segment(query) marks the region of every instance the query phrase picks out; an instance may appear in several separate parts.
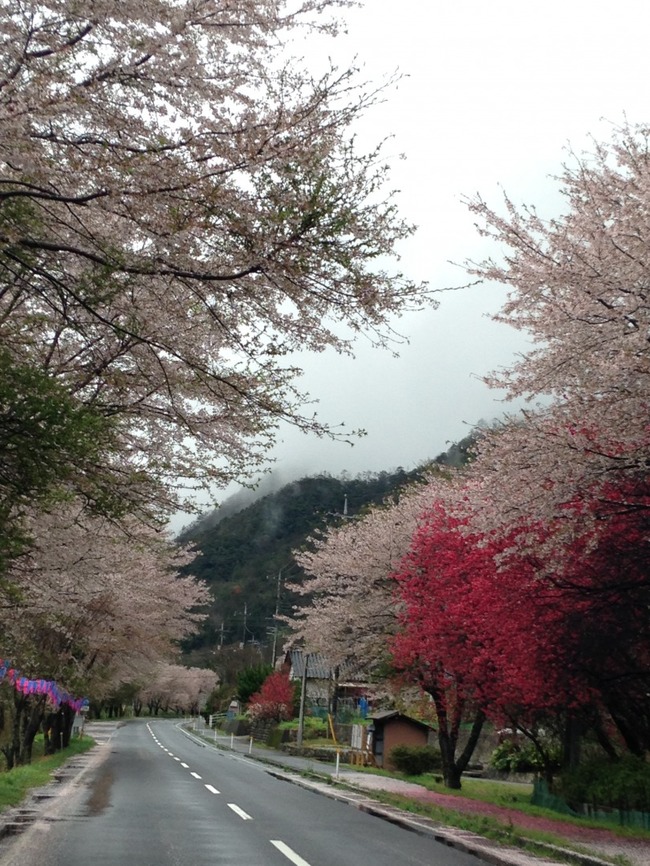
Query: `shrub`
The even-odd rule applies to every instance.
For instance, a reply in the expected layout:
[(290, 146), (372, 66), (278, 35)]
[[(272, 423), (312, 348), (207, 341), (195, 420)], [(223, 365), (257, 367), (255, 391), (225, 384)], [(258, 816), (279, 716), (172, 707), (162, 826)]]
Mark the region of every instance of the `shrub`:
[(588, 761), (574, 770), (562, 773), (559, 780), (558, 791), (573, 808), (583, 804), (599, 807), (650, 812), (650, 765), (639, 757), (627, 756), (619, 761), (613, 762), (606, 759), (596, 759)]
[(506, 739), (497, 746), (490, 757), (490, 766), (498, 771), (507, 772), (536, 772), (542, 769), (543, 765), (539, 754), (532, 743), (528, 742), (523, 743), (512, 739)]
[(261, 664), (241, 670), (237, 678), (237, 696), (242, 703), (247, 704), (254, 693), (258, 692), (267, 678), (273, 671), (273, 666), (266, 664)]
[(390, 752), (390, 759), (397, 769), (407, 775), (420, 775), (424, 773), (431, 772), (441, 767), (441, 757), (439, 751), (433, 746), (396, 745)]
[(252, 720), (274, 721), (279, 722), (291, 718), (293, 714), (293, 688), (289, 680), (288, 676), (278, 671), (271, 674), (265, 679), (259, 691), (251, 696), (248, 708), (248, 714)]
[[(327, 720), (310, 716), (305, 716), (303, 722), (303, 732), (306, 738), (310, 739), (317, 738), (326, 738), (329, 734), (329, 725)], [(282, 731), (288, 730), (297, 731), (299, 724), (299, 720), (295, 718), (287, 721), (280, 722), (279, 727)]]

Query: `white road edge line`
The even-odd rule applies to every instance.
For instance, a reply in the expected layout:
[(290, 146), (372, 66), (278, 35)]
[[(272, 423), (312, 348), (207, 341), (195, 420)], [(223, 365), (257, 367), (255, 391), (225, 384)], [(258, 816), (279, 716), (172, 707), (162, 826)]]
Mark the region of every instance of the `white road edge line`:
[(238, 815), (244, 820), (252, 820), (252, 817), (234, 803), (228, 803), (227, 805)]
[(310, 866), (310, 864), (297, 854), (286, 844), (279, 840), (270, 840), (271, 844), (273, 845), (291, 861), (296, 866)]
[(191, 775), (195, 778), (200, 780), (202, 778), (199, 774), (195, 772), (191, 772)]
[(206, 784), (205, 786), (207, 790), (214, 794), (219, 794), (220, 792), (210, 784)]

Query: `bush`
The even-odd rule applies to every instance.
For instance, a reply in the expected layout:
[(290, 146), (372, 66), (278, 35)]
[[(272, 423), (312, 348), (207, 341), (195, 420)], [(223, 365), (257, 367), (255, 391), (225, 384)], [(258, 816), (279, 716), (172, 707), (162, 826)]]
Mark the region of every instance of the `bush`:
[(390, 759), (397, 769), (407, 775), (419, 775), (441, 768), (441, 758), (440, 753), (434, 746), (421, 746), (399, 745), (393, 748), (390, 753)]
[(269, 675), (273, 673), (273, 666), (266, 664), (261, 664), (241, 670), (237, 678), (237, 696), (242, 703), (247, 704), (254, 693), (258, 692)]
[(539, 754), (532, 743), (528, 742), (523, 743), (512, 739), (506, 739), (497, 746), (490, 757), (490, 766), (498, 771), (507, 772), (536, 772), (542, 769), (543, 765)]
[(264, 681), (259, 691), (252, 695), (248, 707), (249, 717), (254, 721), (273, 721), (278, 722), (292, 718), (293, 713), (293, 688), (287, 675), (278, 671), (269, 675)]
[(599, 807), (650, 812), (650, 765), (642, 759), (632, 756), (627, 756), (619, 761), (613, 762), (606, 759), (597, 759), (586, 762), (574, 770), (563, 773), (559, 779), (558, 792), (573, 809), (583, 804)]
[[(305, 716), (303, 722), (303, 732), (306, 738), (316, 738), (320, 737), (325, 738), (329, 736), (329, 725), (328, 720), (310, 716)], [(279, 727), (282, 730), (297, 730), (299, 726), (299, 719), (293, 719), (280, 722)]]

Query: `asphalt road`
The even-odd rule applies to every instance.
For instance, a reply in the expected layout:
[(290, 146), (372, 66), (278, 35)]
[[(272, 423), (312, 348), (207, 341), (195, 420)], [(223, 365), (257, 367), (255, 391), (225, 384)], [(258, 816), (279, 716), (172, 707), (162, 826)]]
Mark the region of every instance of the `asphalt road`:
[(117, 729), (98, 760), (84, 773), (83, 782), (61, 797), (21, 835), (0, 842), (0, 866), (149, 866), (348, 866), (476, 866), (476, 858), (271, 775), (263, 765), (229, 752), (216, 751), (196, 741), (171, 721), (135, 722)]

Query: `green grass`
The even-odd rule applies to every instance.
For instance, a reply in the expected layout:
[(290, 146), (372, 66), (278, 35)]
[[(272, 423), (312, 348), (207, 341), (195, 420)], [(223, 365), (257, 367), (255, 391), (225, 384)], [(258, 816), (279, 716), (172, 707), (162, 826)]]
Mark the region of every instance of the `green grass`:
[[(503, 823), (489, 816), (467, 815), (430, 804), (426, 804), (398, 795), (387, 792), (373, 792), (373, 798), (385, 804), (428, 818), (436, 823), (461, 829), (502, 844), (514, 847), (543, 856), (549, 857), (548, 845), (565, 850), (566, 854), (553, 850), (553, 859), (574, 862), (569, 852), (574, 852), (579, 855), (589, 853), (589, 849), (556, 834), (525, 828), (520, 828), (511, 823)], [(610, 859), (619, 866), (633, 866), (628, 859), (620, 855)], [(548, 817), (557, 818), (556, 813), (546, 812)], [(603, 855), (599, 854), (599, 859), (608, 860)]]
[(0, 772), (0, 812), (11, 807), (18, 805), (23, 801), (31, 789), (41, 787), (51, 782), (54, 771), (76, 754), (84, 753), (94, 746), (95, 742), (91, 737), (84, 736), (72, 740), (70, 746), (54, 755), (42, 757), (42, 744), (35, 743), (34, 757), (31, 764), (17, 767), (9, 771)]
[(577, 818), (532, 804), (530, 800), (532, 792), (532, 784), (524, 783), (501, 782), (494, 780), (485, 780), (469, 778), (463, 778), (461, 790), (447, 789), (435, 774), (411, 777), (400, 774), (389, 774), (409, 782), (420, 785), (434, 792), (480, 801), (515, 810), (524, 814), (581, 827), (606, 829), (626, 838), (638, 838), (650, 840), (650, 832), (640, 828), (626, 827), (615, 822), (591, 821), (586, 818)]
[[(386, 776), (422, 786), (434, 792), (484, 802), (558, 823), (589, 828), (609, 829), (622, 838), (650, 840), (650, 832), (635, 828), (623, 827), (615, 823), (593, 822), (585, 818), (574, 818), (531, 804), (532, 784), (505, 782), (464, 777), (460, 791), (444, 787), (440, 773), (411, 776), (378, 768), (351, 766), (354, 771)], [(517, 821), (501, 821), (491, 816), (473, 815), (454, 811), (452, 807), (444, 807), (388, 792), (374, 790), (366, 792), (368, 797), (411, 813), (426, 817), (440, 825), (456, 827), (492, 840), (543, 856), (549, 857), (548, 845), (582, 854), (589, 853), (589, 849), (557, 833), (517, 826)], [(620, 855), (608, 859), (599, 853), (599, 858), (621, 866), (633, 866), (628, 859)], [(560, 852), (553, 850), (552, 859), (576, 862)], [(320, 773), (306, 771), (302, 774), (311, 778), (322, 778)], [(313, 745), (325, 745), (327, 740), (314, 740)], [(338, 781), (337, 785), (346, 789), (345, 781)], [(257, 749), (263, 744), (256, 743)]]
[[(512, 821), (503, 821), (491, 816), (473, 815), (454, 811), (453, 807), (445, 807), (384, 791), (374, 791), (369, 795), (378, 801), (427, 818), (438, 824), (455, 827), (493, 840), (538, 854), (548, 854), (547, 846), (551, 845), (581, 854), (588, 853), (588, 849), (572, 840), (568, 840), (559, 832), (550, 832), (518, 826), (516, 818)], [(615, 823), (595, 822), (558, 813), (529, 803), (533, 785), (467, 778), (463, 779), (461, 791), (446, 788), (437, 774), (425, 774), (421, 776), (410, 776), (367, 767), (362, 771), (371, 774), (388, 776), (422, 786), (433, 792), (480, 801), (514, 810), (524, 815), (529, 815), (568, 825), (591, 828), (608, 829), (623, 838), (650, 840), (650, 832), (635, 828), (623, 827)], [(631, 866), (630, 861), (622, 855), (611, 858), (611, 862), (623, 866)], [(561, 854), (553, 850), (553, 859), (563, 859)], [(598, 855), (603, 861), (609, 858)]]

